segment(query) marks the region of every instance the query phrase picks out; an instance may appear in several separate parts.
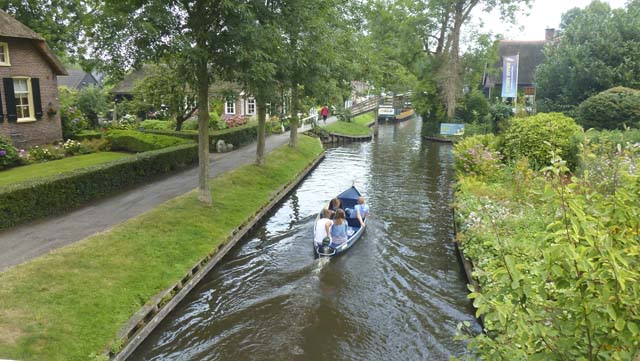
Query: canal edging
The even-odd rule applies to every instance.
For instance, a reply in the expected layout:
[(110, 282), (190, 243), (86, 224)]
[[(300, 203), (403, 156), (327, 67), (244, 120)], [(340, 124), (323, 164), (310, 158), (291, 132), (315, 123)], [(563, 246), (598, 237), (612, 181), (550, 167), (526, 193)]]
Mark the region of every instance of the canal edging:
[(157, 294), (127, 321), (119, 333), (117, 343), (123, 347), (119, 350), (108, 350), (103, 353), (112, 360), (126, 360), (157, 326), (218, 263), (244, 236), (248, 233), (310, 173), (325, 158), (325, 152), (323, 152), (293, 180), (284, 185), (274, 194), (269, 202), (258, 210), (244, 223), (231, 232), (226, 241), (222, 242), (213, 250), (193, 266), (178, 282)]

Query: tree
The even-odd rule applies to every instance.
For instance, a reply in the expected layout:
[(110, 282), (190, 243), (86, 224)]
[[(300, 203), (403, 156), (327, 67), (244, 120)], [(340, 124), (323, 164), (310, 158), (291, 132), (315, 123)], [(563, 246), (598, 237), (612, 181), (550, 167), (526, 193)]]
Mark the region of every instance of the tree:
[(640, 63), (634, 60), (640, 58), (640, 1), (636, 0), (629, 3), (626, 9), (611, 9), (609, 5), (596, 0), (584, 9), (574, 9), (564, 14), (560, 30), (561, 34), (558, 43), (545, 49), (546, 60), (537, 69), (538, 98), (549, 105), (550, 110), (563, 110), (577, 105), (592, 95), (616, 86), (622, 86), (632, 88), (640, 88)]
[(13, 0), (0, 0), (0, 8), (45, 38), (48, 44), (61, 59), (77, 59), (83, 55), (85, 50), (83, 31), (85, 22), (89, 17), (87, 1), (81, 0), (49, 0), (35, 1)]
[(240, 4), (229, 0), (183, 0), (107, 0), (96, 5), (96, 17), (101, 20), (90, 30), (95, 46), (96, 53), (115, 74), (152, 60), (158, 61), (168, 56), (181, 61), (192, 69), (194, 74), (192, 87), (197, 91), (199, 142), (199, 200), (206, 204), (211, 204), (211, 195), (209, 185), (209, 131), (208, 120), (209, 114), (208, 94), (210, 81), (215, 71), (221, 68), (221, 56), (226, 50), (229, 36), (228, 19), (239, 19)]
[(167, 109), (170, 117), (175, 118), (176, 122), (176, 131), (180, 131), (185, 120), (189, 119), (198, 108), (197, 95), (192, 86), (195, 82), (190, 76), (192, 76), (187, 66), (168, 62), (163, 64), (148, 66), (145, 72), (145, 78), (134, 86), (134, 92), (137, 97), (141, 97), (145, 103), (157, 110), (163, 107)]
[(91, 127), (95, 128), (99, 127), (99, 116), (107, 111), (108, 107), (107, 96), (104, 90), (98, 87), (91, 85), (80, 90), (77, 95), (77, 106), (82, 113), (90, 123)]

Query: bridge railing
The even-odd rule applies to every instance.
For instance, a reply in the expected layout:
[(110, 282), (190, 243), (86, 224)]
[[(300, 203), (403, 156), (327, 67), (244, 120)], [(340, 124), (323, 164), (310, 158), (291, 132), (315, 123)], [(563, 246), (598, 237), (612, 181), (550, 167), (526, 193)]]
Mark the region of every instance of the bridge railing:
[(372, 111), (377, 109), (380, 101), (380, 96), (375, 96), (359, 103), (354, 104), (349, 108), (351, 116), (355, 116)]

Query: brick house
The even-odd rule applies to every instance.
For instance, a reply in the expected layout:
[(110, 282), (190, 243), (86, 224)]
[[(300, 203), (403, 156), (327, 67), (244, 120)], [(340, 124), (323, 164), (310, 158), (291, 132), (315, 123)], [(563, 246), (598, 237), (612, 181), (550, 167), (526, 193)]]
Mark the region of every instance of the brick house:
[(42, 37), (0, 9), (0, 133), (11, 140), (15, 146), (22, 148), (34, 145), (49, 143), (62, 139), (62, 132), (59, 111), (57, 80), (57, 75), (67, 75), (66, 70), (46, 43)]

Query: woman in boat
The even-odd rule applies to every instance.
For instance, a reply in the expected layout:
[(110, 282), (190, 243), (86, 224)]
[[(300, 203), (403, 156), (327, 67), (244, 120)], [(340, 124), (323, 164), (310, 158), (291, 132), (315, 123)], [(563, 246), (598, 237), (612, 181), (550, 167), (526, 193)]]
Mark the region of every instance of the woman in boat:
[(341, 201), (337, 198), (335, 198), (330, 201), (329, 209), (332, 213), (331, 214), (331, 219), (334, 219), (336, 213), (338, 209), (342, 210), (341, 203)]
[(348, 235), (348, 224), (344, 210), (338, 209), (335, 213), (333, 224), (330, 231), (331, 235), (332, 245), (337, 247), (347, 241)]
[(365, 226), (364, 219), (368, 216), (369, 210), (369, 206), (365, 203), (365, 199), (362, 196), (358, 198), (358, 204), (355, 205), (354, 209), (356, 218), (357, 218), (362, 228), (363, 227)]
[(324, 238), (330, 238), (330, 230), (333, 223), (334, 222), (330, 219), (331, 213), (330, 209), (325, 208), (322, 212), (322, 216), (317, 222), (315, 226), (315, 234), (314, 243), (318, 246), (322, 246)]

